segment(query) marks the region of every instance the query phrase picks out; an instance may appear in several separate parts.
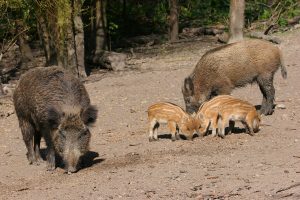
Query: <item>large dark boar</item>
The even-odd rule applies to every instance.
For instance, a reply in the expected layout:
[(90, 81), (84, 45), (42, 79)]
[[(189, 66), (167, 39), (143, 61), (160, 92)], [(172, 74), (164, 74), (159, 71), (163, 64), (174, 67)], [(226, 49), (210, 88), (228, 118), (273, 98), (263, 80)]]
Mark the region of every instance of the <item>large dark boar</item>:
[(274, 73), (278, 70), (279, 66), (281, 66), (281, 73), (283, 78), (287, 77), (286, 69), (282, 63), (280, 49), (268, 42), (254, 39), (226, 45), (208, 51), (199, 61), (191, 75), (185, 78), (182, 91), (186, 106), (186, 109), (188, 113), (197, 112), (200, 105), (205, 101), (217, 95), (224, 94), (230, 94), (235, 87), (242, 87), (249, 83), (257, 82), (263, 95), (263, 99), (261, 109), (261, 113), (268, 115), (273, 113), (273, 105), (275, 93), (273, 82)]
[(47, 147), (47, 152), (48, 170), (55, 170), (55, 154), (60, 155), (64, 163), (66, 171), (69, 173), (77, 171), (81, 156), (87, 152), (91, 135), (87, 125), (94, 122), (97, 117), (97, 109), (90, 105), (90, 100), (87, 91), (82, 83), (70, 73), (59, 67), (54, 66), (45, 68), (37, 68), (28, 72), (21, 77), (13, 96), (15, 108), (24, 141), (28, 151), (27, 156), (30, 164), (37, 164), (41, 161), (40, 150), (40, 143), (41, 137), (44, 137)]

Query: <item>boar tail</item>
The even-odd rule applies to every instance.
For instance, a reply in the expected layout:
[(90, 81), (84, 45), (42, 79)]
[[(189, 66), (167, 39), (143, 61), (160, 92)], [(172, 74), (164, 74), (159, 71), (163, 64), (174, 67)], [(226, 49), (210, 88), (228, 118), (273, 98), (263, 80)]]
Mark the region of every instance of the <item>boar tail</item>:
[(280, 52), (281, 67), (281, 74), (284, 79), (288, 78), (287, 77), (287, 71), (285, 66), (283, 60), (282, 54)]

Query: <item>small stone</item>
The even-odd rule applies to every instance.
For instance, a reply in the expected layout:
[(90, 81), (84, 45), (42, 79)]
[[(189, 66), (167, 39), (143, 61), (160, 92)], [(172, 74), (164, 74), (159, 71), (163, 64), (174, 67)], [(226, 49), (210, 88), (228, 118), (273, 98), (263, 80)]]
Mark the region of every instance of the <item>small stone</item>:
[(282, 120), (287, 120), (288, 119), (288, 115), (287, 114), (283, 114), (281, 117)]
[(296, 24), (294, 27), (295, 29), (300, 28), (300, 24)]
[(277, 103), (276, 108), (281, 109), (286, 109), (286, 106), (283, 104), (278, 104)]
[(190, 189), (193, 191), (203, 190), (202, 189), (202, 185), (196, 185)]

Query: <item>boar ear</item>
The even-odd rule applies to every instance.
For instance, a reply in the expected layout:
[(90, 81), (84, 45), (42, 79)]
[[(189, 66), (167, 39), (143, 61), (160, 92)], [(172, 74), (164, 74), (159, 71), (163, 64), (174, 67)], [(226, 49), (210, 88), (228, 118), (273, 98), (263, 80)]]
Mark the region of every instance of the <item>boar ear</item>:
[(48, 110), (48, 123), (50, 127), (50, 128), (54, 129), (58, 128), (59, 124), (60, 124), (61, 116), (57, 109), (54, 107), (49, 107)]
[(204, 116), (201, 112), (198, 116), (198, 117), (200, 120), (204, 120)]
[(190, 96), (194, 94), (194, 87), (193, 82), (191, 77), (186, 77), (188, 78), (185, 78), (183, 87), (182, 89), (183, 93), (184, 93)]
[(98, 111), (96, 107), (95, 106), (89, 105), (84, 111), (83, 109), (82, 115), (82, 119), (84, 123), (85, 124), (87, 125), (95, 122), (97, 118), (97, 115)]

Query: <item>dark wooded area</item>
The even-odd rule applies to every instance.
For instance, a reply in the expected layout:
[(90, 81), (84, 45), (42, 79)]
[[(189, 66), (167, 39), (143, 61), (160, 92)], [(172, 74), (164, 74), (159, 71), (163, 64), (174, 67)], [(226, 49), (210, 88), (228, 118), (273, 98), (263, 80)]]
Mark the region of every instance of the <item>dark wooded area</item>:
[[(285, 31), (291, 26), (299, 24), (300, 9), (298, 0), (251, 0), (247, 1), (241, 0), (222, 1), (212, 0), (208, 1), (186, 0), (164, 0), (160, 1), (124, 0), (61, 0), (57, 1), (43, 0), (12, 0), (0, 2), (0, 70), (1, 82), (7, 82), (10, 76), (18, 74), (32, 67), (58, 65), (67, 68), (79, 77), (86, 77), (93, 68), (105, 68), (111, 70), (122, 70), (126, 65), (127, 55), (123, 52), (129, 52), (133, 55), (134, 51), (128, 49), (138, 46), (151, 46), (168, 42), (186, 41), (202, 35), (215, 35), (223, 42), (227, 42), (226, 32), (229, 32), (229, 43), (242, 40), (244, 34), (257, 29), (265, 35), (278, 31)], [(11, 57), (16, 57), (13, 61), (7, 62)]]

